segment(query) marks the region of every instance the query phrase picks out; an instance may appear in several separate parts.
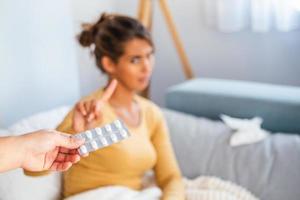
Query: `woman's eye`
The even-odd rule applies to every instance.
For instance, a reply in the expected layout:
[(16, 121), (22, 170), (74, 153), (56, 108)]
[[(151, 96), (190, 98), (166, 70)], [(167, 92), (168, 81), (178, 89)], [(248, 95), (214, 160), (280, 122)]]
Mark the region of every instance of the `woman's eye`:
[(140, 58), (134, 57), (136, 58), (133, 58), (129, 61), (134, 64), (138, 64), (140, 60)]

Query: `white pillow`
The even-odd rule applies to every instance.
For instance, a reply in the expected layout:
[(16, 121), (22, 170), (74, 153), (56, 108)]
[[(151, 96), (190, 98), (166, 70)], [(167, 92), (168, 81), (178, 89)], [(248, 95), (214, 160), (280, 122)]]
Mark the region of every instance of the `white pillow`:
[(62, 183), (61, 178), (61, 173), (54, 172), (46, 176), (36, 177), (31, 177), (24, 175), (22, 169), (17, 169), (4, 173), (0, 173), (0, 200), (26, 200), (31, 199), (52, 200), (56, 200), (61, 199), (61, 187)]
[[(0, 200), (20, 200), (35, 199), (52, 200), (56, 200), (61, 198), (61, 173), (52, 173), (48, 175), (44, 176), (36, 177), (31, 177), (24, 175), (22, 169), (15, 170), (0, 174)], [(9, 130), (4, 130), (3, 129), (3, 133), (9, 133), (9, 131), (14, 135), (18, 135), (29, 132), (41, 129), (54, 129), (63, 119), (68, 112), (72, 108), (69, 106), (63, 106), (51, 110), (35, 114), (24, 119), (23, 119), (9, 127)]]
[(18, 135), (29, 132), (42, 129), (54, 129), (63, 119), (70, 110), (72, 106), (62, 106), (57, 108), (42, 112), (32, 115), (17, 122), (12, 125), (8, 128), (10, 132), (14, 135)]

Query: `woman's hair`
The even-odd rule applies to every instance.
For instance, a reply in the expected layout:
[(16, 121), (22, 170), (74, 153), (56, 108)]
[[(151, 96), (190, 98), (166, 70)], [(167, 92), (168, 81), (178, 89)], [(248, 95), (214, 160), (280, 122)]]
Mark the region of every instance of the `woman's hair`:
[(144, 26), (140, 22), (133, 18), (125, 16), (108, 14), (103, 13), (97, 23), (90, 25), (84, 24), (83, 26), (84, 30), (80, 34), (78, 38), (80, 44), (84, 47), (92, 47), (96, 58), (96, 62), (97, 66), (101, 71), (105, 73), (104, 69), (101, 62), (103, 56), (107, 56), (117, 63), (119, 58), (124, 53), (124, 49), (125, 43), (131, 40), (136, 38), (145, 40), (153, 47), (153, 43), (150, 34)]

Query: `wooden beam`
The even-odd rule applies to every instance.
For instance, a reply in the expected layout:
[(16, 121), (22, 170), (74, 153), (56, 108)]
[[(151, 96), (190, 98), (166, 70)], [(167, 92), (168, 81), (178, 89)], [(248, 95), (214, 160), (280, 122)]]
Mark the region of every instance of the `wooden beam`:
[(151, 26), (152, 18), (152, 0), (140, 0), (139, 2), (138, 17), (139, 21), (146, 27), (150, 30)]
[[(152, 0), (140, 0), (139, 3), (138, 14), (138, 18), (141, 23), (150, 31), (151, 31), (152, 25), (153, 7)], [(142, 96), (149, 99), (150, 97), (150, 82), (149, 85), (139, 94)]]
[(159, 0), (160, 6), (166, 20), (167, 25), (171, 34), (176, 48), (183, 66), (183, 70), (187, 79), (191, 79), (195, 77), (191, 66), (189, 62), (186, 54), (183, 47), (183, 43), (181, 41), (174, 22), (172, 18), (171, 12), (168, 7), (166, 0)]

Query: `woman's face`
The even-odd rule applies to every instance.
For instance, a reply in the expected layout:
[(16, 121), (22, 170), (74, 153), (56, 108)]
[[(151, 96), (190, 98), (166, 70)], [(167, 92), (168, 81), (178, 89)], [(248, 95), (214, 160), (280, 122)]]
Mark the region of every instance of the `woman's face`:
[(119, 58), (118, 62), (114, 64), (115, 69), (112, 76), (118, 80), (120, 84), (121, 84), (127, 88), (136, 92), (139, 92), (143, 90), (148, 86), (150, 78), (154, 64), (154, 50), (152, 46), (145, 40), (141, 39), (134, 39), (125, 43), (124, 48), (124, 54)]

